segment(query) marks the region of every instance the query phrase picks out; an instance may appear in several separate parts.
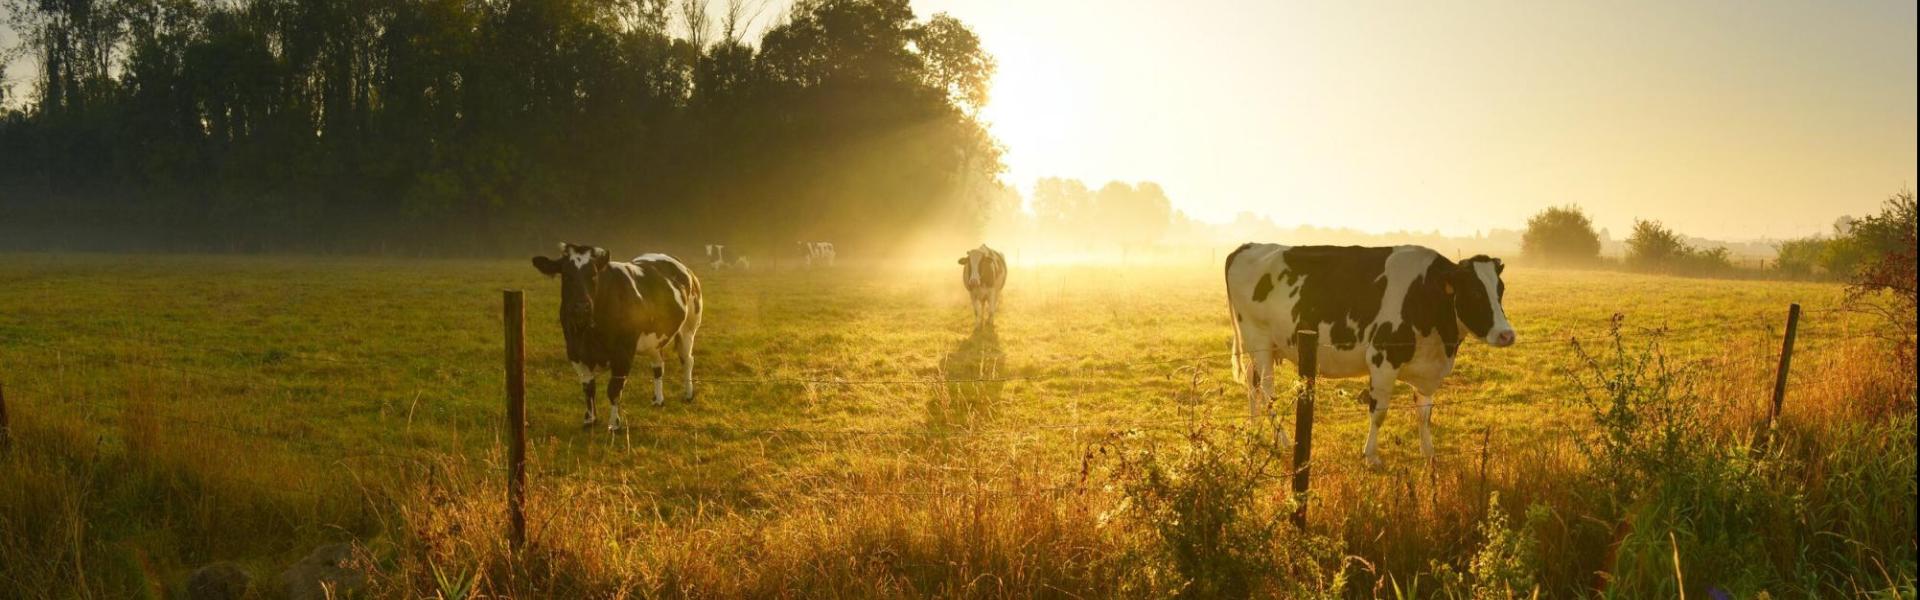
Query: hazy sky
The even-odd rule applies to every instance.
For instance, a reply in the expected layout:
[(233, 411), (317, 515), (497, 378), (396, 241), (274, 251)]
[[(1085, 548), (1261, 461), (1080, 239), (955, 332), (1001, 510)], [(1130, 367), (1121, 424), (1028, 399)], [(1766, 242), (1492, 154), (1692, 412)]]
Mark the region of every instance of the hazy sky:
[(1861, 214), (1916, 179), (1916, 15), (1914, 2), (1510, 2), (1274, 2), (1102, 0), (913, 0), (921, 15), (947, 11), (973, 26), (999, 60), (1000, 74), (986, 115), (1008, 151), (1009, 180), (1026, 192), (1040, 176), (1158, 181), (1181, 209), (1199, 218), (1222, 221), (1243, 210), (1270, 214), (1277, 222), (1466, 233), (1493, 227), (1515, 228), (1544, 204), (1579, 203), (1620, 238), (1635, 217), (1656, 218), (1687, 233), (1714, 237), (1795, 236), (1822, 231), (1841, 213)]

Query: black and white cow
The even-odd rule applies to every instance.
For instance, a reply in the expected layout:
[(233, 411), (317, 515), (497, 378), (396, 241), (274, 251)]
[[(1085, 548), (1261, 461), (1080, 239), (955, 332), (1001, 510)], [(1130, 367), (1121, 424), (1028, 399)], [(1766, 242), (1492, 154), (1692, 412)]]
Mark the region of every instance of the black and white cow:
[(581, 381), (586, 407), (583, 425), (592, 425), (596, 419), (594, 400), (596, 372), (608, 371), (609, 431), (622, 428), (618, 402), (636, 352), (651, 359), (655, 406), (663, 404), (663, 351), (670, 342), (676, 347), (685, 373), (685, 399), (693, 399), (693, 348), (703, 309), (701, 286), (694, 274), (676, 258), (662, 254), (644, 254), (628, 262), (610, 262), (608, 250), (596, 247), (562, 243), (558, 259), (535, 255), (531, 262), (544, 275), (559, 276), (562, 287), (560, 317), (567, 346), (567, 354)]
[(1265, 402), (1273, 398), (1273, 366), (1278, 361), (1299, 359), (1293, 333), (1306, 328), (1318, 333), (1317, 369), (1320, 377), (1370, 377), (1371, 425), (1364, 450), (1367, 463), (1378, 465), (1377, 438), (1396, 381), (1408, 382), (1417, 393), (1422, 451), (1430, 457), (1433, 450), (1430, 422), (1434, 393), (1451, 370), (1466, 333), (1499, 348), (1512, 345), (1517, 337), (1502, 308), (1504, 265), (1497, 259), (1478, 255), (1457, 264), (1431, 249), (1418, 246), (1366, 247), (1294, 246), (1248, 243), (1231, 252), (1225, 263), (1225, 279), (1234, 328), (1235, 375), (1247, 385), (1250, 408), (1258, 418)]
[(705, 247), (705, 253), (710, 267), (717, 270), (727, 268), (729, 264), (725, 256), (726, 245), (708, 244)]
[(818, 263), (833, 266), (838, 255), (832, 242), (799, 242), (805, 252), (805, 265), (811, 267)]
[(957, 262), (963, 267), (962, 282), (969, 294), (976, 319), (976, 328), (992, 324), (1007, 273), (1005, 260), (1002, 254), (983, 244), (978, 248), (970, 250)]

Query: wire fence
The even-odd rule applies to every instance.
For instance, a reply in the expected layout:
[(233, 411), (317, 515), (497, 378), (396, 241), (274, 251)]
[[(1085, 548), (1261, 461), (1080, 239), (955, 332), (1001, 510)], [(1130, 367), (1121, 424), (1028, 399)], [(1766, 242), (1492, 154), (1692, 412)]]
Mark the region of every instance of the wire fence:
[[(1191, 432), (1200, 428), (1270, 419), (1248, 413), (1218, 414), (1190, 407), (1184, 416), (1096, 422), (1060, 422), (994, 426), (897, 429), (814, 427), (743, 427), (718, 424), (670, 423), (630, 423), (629, 430), (669, 431), (765, 438), (788, 436), (811, 438), (978, 438), (1064, 432), (1110, 438), (1130, 432), (1155, 431)], [(357, 450), (338, 445), (322, 444), (286, 434), (172, 415), (154, 414), (154, 418), (173, 424), (272, 442), (328, 462), (379, 460), (418, 465), (457, 463), (489, 471), (506, 472), (504, 460), (480, 459), (444, 453), (406, 454), (385, 449)], [(1084, 374), (1059, 373), (951, 378), (940, 377), (869, 379), (829, 377), (743, 377), (695, 378), (695, 383), (727, 385), (885, 386), (957, 386), (1031, 382), (1086, 381)], [(1617, 333), (1662, 341), (1701, 342), (1728, 341), (1736, 332), (1731, 325), (1744, 317), (1678, 327), (1619, 326), (1589, 332), (1559, 331), (1522, 340), (1521, 347), (1584, 347)], [(230, 383), (272, 385), (276, 382), (263, 376), (246, 376), (164, 361), (155, 356), (72, 347), (41, 340), (11, 339), (0, 342), (0, 348), (34, 347), (60, 356), (111, 365), (137, 367)], [(920, 497), (1013, 497), (1058, 495), (1086, 490), (1082, 484), (993, 488), (978, 485), (935, 490), (865, 489), (842, 486), (807, 486), (809, 494)], [(1487, 398), (1460, 397), (1371, 407), (1363, 400), (1347, 403), (1318, 398), (1316, 404), (1328, 409), (1319, 414), (1342, 419), (1385, 410), (1413, 410), (1493, 404)], [(1701, 359), (1696, 366), (1751, 369), (1762, 372), (1779, 357), (1776, 347), (1749, 347)], [(1094, 368), (1125, 371), (1216, 361), (1218, 365), (1249, 352), (1209, 352), (1099, 365)], [(1481, 460), (1494, 451), (1524, 451), (1528, 448), (1508, 443), (1498, 447), (1465, 445), (1424, 457), (1421, 463), (1430, 468), (1471, 457)], [(761, 486), (680, 486), (645, 490), (658, 495), (756, 496), (771, 491)], [(540, 477), (634, 487), (633, 479), (583, 471), (535, 470)], [(1380, 472), (1356, 461), (1334, 461), (1312, 465), (1315, 476), (1352, 474), (1359, 471)], [(1862, 334), (1823, 332), (1803, 324), (1799, 335), (1828, 341), (1874, 337)], [(378, 368), (380, 363), (307, 355), (299, 358), (335, 365)], [(1821, 385), (1842, 381), (1845, 376), (1809, 377), (1795, 375), (1790, 385)], [(1335, 351), (1388, 347), (1392, 344), (1322, 343), (1320, 349)], [(1111, 358), (1112, 352), (1050, 357), (1050, 362), (1077, 362)], [(1298, 396), (1300, 381), (1290, 389), (1274, 390), (1271, 406), (1278, 407)], [(1778, 339), (1771, 320), (1780, 316), (1771, 312), (1752, 314), (1769, 338)], [(1802, 311), (1803, 317), (1854, 312), (1840, 306)], [(1706, 336), (1682, 337), (1678, 334), (1705, 332)], [(1762, 333), (1762, 329), (1743, 329), (1743, 333)], [(1005, 353), (986, 357), (1001, 361)]]

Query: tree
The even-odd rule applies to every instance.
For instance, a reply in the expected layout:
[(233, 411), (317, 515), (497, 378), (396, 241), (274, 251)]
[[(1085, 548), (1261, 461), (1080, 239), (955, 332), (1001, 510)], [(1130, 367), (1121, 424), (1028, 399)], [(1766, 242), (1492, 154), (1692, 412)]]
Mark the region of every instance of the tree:
[(1531, 259), (1562, 263), (1580, 263), (1591, 262), (1597, 259), (1600, 247), (1600, 241), (1590, 219), (1578, 206), (1569, 206), (1548, 208), (1529, 219), (1527, 228), (1522, 238), (1522, 255)]
[(1146, 181), (1134, 186), (1119, 182), (1109, 182), (1093, 196), (1093, 225), (1104, 239), (1119, 242), (1124, 248), (1156, 243), (1166, 231), (1172, 214), (1170, 201), (1158, 184)]
[(1636, 219), (1633, 232), (1627, 241), (1628, 251), (1625, 261), (1629, 267), (1650, 271), (1701, 275), (1724, 273), (1733, 269), (1730, 252), (1725, 246), (1707, 249), (1698, 248), (1686, 242), (1683, 236), (1656, 221)]
[(114, 248), (161, 246), (197, 250), (405, 248), (468, 253), (523, 247), (530, 239), (642, 239), (689, 243), (788, 244), (797, 239), (825, 239), (872, 248), (930, 229), (946, 234), (975, 233), (1004, 202), (1001, 149), (977, 119), (995, 64), (965, 24), (944, 14), (920, 20), (906, 0), (812, 0), (798, 3), (754, 44), (743, 39), (767, 1), (728, 0), (716, 23), (699, 0), (0, 0), (0, 17), (21, 34), (18, 45), (0, 50), (0, 63), (28, 54), (39, 67), (27, 104), (0, 116), (0, 242), (12, 246)]
[(1880, 315), (1887, 326), (1885, 330), (1899, 353), (1897, 363), (1907, 369), (1907, 380), (1912, 381), (1915, 353), (1916, 315), (1916, 278), (1916, 225), (1919, 220), (1914, 193), (1904, 189), (1887, 200), (1879, 213), (1857, 220), (1852, 229), (1852, 237), (1864, 251), (1865, 259), (1851, 277), (1848, 290), (1848, 304)]
[(1627, 247), (1626, 263), (1630, 266), (1656, 269), (1669, 268), (1689, 254), (1692, 250), (1677, 233), (1665, 227), (1658, 221), (1636, 219), (1632, 233), (1626, 241)]

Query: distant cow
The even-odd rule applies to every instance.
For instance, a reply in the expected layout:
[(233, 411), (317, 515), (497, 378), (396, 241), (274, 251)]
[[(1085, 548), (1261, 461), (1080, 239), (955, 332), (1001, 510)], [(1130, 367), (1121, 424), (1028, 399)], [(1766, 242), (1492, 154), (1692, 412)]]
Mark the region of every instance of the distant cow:
[(1280, 360), (1298, 361), (1294, 332), (1307, 328), (1318, 332), (1317, 374), (1325, 378), (1370, 377), (1371, 426), (1364, 449), (1367, 463), (1378, 465), (1377, 436), (1396, 380), (1412, 384), (1418, 397), (1422, 452), (1431, 457), (1433, 450), (1430, 422), (1433, 398), (1443, 378), (1451, 372), (1464, 331), (1498, 348), (1512, 345), (1517, 337), (1501, 306), (1505, 287), (1500, 278), (1505, 266), (1497, 259), (1478, 255), (1457, 264), (1431, 249), (1412, 245), (1387, 248), (1276, 245), (1248, 243), (1237, 248), (1225, 261), (1225, 275), (1230, 313), (1235, 329), (1235, 375), (1247, 385), (1250, 408), (1258, 418), (1264, 400), (1272, 400), (1273, 365)]
[(805, 263), (809, 268), (817, 263), (821, 263), (827, 266), (833, 266), (837, 255), (834, 245), (830, 242), (799, 242), (805, 252)]
[(978, 248), (970, 250), (957, 262), (963, 267), (962, 282), (969, 294), (976, 319), (976, 328), (992, 324), (1007, 273), (1005, 260), (1002, 254), (983, 244)]
[(710, 267), (716, 269), (728, 268), (729, 264), (725, 257), (725, 245), (707, 244), (705, 247), (705, 253)]
[(670, 341), (676, 346), (685, 374), (685, 399), (693, 399), (693, 348), (703, 309), (700, 281), (678, 259), (662, 254), (644, 254), (628, 262), (610, 262), (608, 250), (596, 247), (562, 243), (559, 258), (534, 256), (531, 263), (544, 275), (559, 275), (562, 286), (560, 317), (567, 346), (567, 354), (582, 383), (586, 406), (583, 426), (595, 423), (594, 382), (597, 371), (610, 371), (607, 391), (610, 407), (608, 430), (621, 429), (619, 399), (636, 352), (643, 352), (651, 359), (655, 406), (663, 404), (663, 362), (661, 352)]

